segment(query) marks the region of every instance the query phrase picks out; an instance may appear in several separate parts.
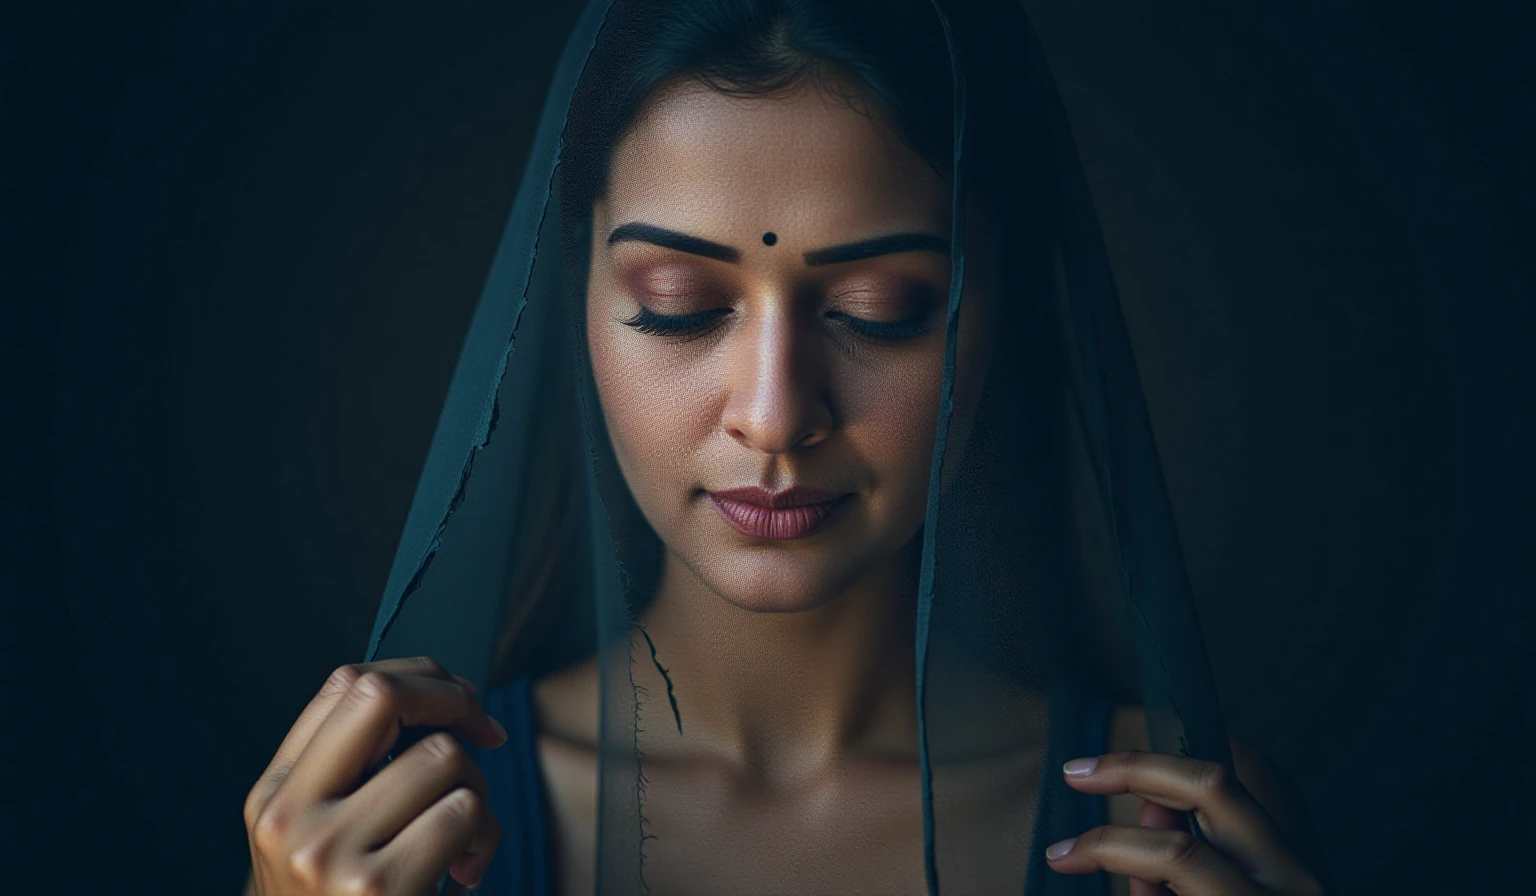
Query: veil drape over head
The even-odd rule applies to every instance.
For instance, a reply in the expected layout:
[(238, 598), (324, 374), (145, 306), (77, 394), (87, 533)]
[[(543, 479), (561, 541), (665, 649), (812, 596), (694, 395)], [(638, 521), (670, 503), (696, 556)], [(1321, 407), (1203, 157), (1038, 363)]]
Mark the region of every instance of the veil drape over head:
[[(947, 165), (954, 209), (944, 371), (915, 593), (891, 612), (910, 624), (918, 734), (911, 800), (923, 809), (922, 863), (929, 892), (990, 892), (1002, 880), (1016, 892), (1054, 892), (1081, 884), (1045, 870), (1042, 851), (1052, 839), (1080, 833), (1058, 773), (1079, 695), (1146, 706), (1152, 747), (1230, 764), (1229, 749), (1133, 356), (1077, 154), (1047, 66), (1021, 10), (1008, 1), (917, 3), (949, 52), (954, 126)], [(643, 686), (644, 669), (664, 666), (668, 648), (642, 631), (662, 545), (634, 505), (615, 461), (598, 403), (578, 308), (586, 289), (590, 223), (567, 197), (580, 192), (583, 170), (569, 160), (584, 132), (572, 123), (586, 92), (604, 89), (605, 54), (632, 45), (648, 8), (685, 5), (594, 0), (578, 20), (555, 72), (524, 175), (460, 356), (377, 616), (366, 659), (427, 654), (489, 691), (514, 678), (537, 677), (595, 655), (601, 684), (600, 779), (595, 878), (600, 894), (643, 893), (669, 872), (652, 847), (668, 838), (668, 817), (649, 810), (659, 785), (646, 779), (646, 739), (673, 725), (686, 736), (690, 681), (669, 680), (667, 697)], [(972, 396), (956, 393), (956, 368), (965, 363), (956, 334), (969, 255), (967, 210), (977, 201), (1017, 211), (1005, 224), (998, 324), (983, 386)], [(1002, 822), (978, 831), (966, 821), (986, 794), (1016, 794)], [(739, 857), (743, 864), (788, 861), (779, 844), (765, 841)]]

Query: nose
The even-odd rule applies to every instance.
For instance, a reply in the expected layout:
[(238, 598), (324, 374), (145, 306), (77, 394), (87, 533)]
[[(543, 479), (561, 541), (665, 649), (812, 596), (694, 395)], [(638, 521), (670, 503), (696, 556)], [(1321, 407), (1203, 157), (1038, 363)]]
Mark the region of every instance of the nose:
[(733, 440), (756, 451), (773, 455), (811, 448), (829, 438), (835, 427), (835, 417), (822, 367), (803, 335), (796, 332), (796, 321), (790, 313), (767, 315), (745, 325), (734, 334), (740, 341), (730, 348), (730, 392), (723, 414), (723, 425)]

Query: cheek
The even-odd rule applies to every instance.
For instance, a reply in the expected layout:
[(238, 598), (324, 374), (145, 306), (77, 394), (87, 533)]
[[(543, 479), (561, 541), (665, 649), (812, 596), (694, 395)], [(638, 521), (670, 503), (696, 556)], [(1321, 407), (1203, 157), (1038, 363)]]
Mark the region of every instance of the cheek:
[(666, 346), (647, 345), (654, 340), (636, 334), (627, 327), (600, 317), (588, 320), (589, 346), (595, 382), (611, 444), (627, 481), (642, 507), (648, 505), (648, 490), (678, 485), (674, 480), (687, 474), (687, 460), (707, 435), (710, 401), (706, 385), (711, 381), (703, 372), (682, 367)]
[(887, 500), (904, 505), (924, 504), (938, 416), (942, 378), (943, 343), (939, 340), (933, 349), (873, 369), (853, 368), (845, 380), (849, 420), (844, 432), (856, 455), (868, 464)]

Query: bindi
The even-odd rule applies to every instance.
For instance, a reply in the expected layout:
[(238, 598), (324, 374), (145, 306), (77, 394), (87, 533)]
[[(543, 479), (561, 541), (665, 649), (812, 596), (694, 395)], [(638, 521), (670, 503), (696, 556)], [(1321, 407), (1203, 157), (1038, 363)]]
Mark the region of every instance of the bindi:
[(763, 243), (768, 246), (774, 246), (778, 239), (776, 234), (772, 232), (767, 232), (763, 234), (762, 239)]

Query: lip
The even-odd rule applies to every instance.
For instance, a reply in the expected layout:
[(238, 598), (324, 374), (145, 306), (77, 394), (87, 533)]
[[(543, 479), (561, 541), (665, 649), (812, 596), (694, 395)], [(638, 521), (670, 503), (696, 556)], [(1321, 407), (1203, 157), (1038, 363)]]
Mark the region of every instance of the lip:
[(836, 510), (854, 496), (850, 493), (840, 494), (823, 490), (797, 486), (786, 490), (775, 492), (759, 487), (749, 487), (707, 492), (709, 497), (728, 525), (746, 537), (767, 540), (790, 540), (806, 537), (821, 527)]

